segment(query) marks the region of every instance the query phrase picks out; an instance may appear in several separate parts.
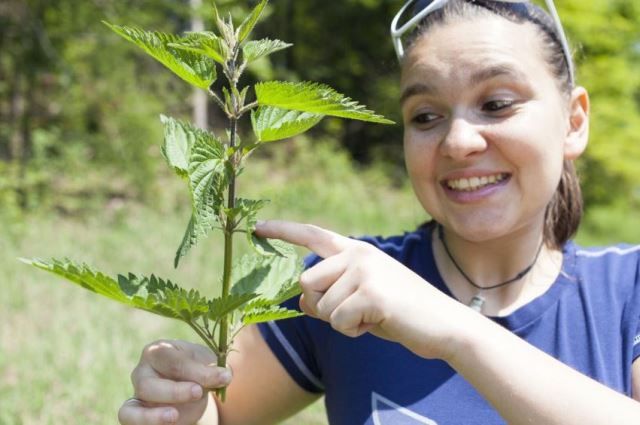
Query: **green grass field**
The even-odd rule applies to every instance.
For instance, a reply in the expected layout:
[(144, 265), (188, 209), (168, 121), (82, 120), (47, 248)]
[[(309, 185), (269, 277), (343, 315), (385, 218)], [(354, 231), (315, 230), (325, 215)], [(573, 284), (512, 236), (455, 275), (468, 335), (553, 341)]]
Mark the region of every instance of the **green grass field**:
[[(131, 272), (142, 274), (156, 273), (186, 286), (196, 287), (208, 294), (215, 293), (221, 262), (220, 238), (214, 236), (193, 250), (176, 271), (172, 266), (173, 255), (181, 239), (189, 211), (176, 205), (188, 202), (185, 191), (177, 190), (178, 181), (162, 181), (166, 187), (156, 208), (125, 203), (119, 206), (109, 203), (91, 217), (68, 219), (43, 214), (26, 218), (22, 222), (4, 223), (5, 230), (0, 238), (0, 269), (2, 277), (0, 303), (0, 425), (58, 425), (115, 424), (117, 408), (132, 392), (129, 376), (144, 345), (158, 338), (179, 338), (199, 342), (187, 325), (124, 307), (73, 286), (48, 274), (18, 262), (17, 257), (68, 257), (112, 274)], [(240, 196), (258, 196), (273, 200), (260, 218), (281, 218), (316, 223), (348, 235), (391, 234), (410, 230), (425, 219), (423, 211), (413, 198), (409, 188), (392, 188), (384, 178), (372, 171), (356, 171), (343, 155), (324, 145), (308, 149), (292, 149), (285, 145), (272, 148), (270, 160), (256, 159), (248, 168), (240, 183)], [(606, 212), (596, 211), (586, 227), (591, 232), (580, 236), (581, 240), (597, 243), (624, 236), (628, 242), (640, 241), (637, 215), (617, 211), (610, 220)], [(284, 423), (312, 425), (327, 424), (321, 401)]]
[[(108, 203), (98, 214), (80, 219), (66, 219), (50, 215), (31, 216), (19, 223), (7, 223), (9, 228), (0, 239), (0, 269), (3, 278), (0, 302), (0, 425), (58, 425), (115, 424), (117, 408), (132, 392), (129, 376), (144, 345), (158, 338), (179, 338), (198, 342), (197, 336), (184, 324), (124, 307), (71, 285), (61, 279), (18, 262), (17, 257), (68, 257), (112, 274), (131, 272), (142, 274), (154, 273), (210, 294), (215, 294), (222, 260), (221, 241), (217, 234), (194, 249), (177, 270), (172, 267), (173, 256), (183, 234), (190, 212), (176, 205), (189, 202), (185, 191), (177, 189), (181, 181), (167, 180), (160, 207), (153, 208), (124, 203), (117, 208)], [(383, 178), (370, 172), (356, 173), (344, 156), (327, 147), (314, 148), (312, 153), (297, 149), (295, 162), (288, 147), (272, 148), (272, 159), (257, 159), (250, 163), (240, 181), (240, 195), (267, 198), (273, 200), (260, 217), (290, 219), (316, 223), (349, 235), (394, 233), (409, 230), (424, 217), (407, 189), (391, 189)], [(323, 404), (318, 402), (285, 424), (326, 424)]]

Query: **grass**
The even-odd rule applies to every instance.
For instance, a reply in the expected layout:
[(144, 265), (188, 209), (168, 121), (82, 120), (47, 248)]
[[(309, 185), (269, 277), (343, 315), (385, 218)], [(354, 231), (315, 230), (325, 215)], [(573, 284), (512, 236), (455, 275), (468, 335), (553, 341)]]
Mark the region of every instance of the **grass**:
[[(159, 338), (199, 340), (186, 325), (122, 306), (72, 286), (62, 280), (18, 262), (17, 257), (68, 257), (114, 275), (130, 271), (141, 274), (154, 273), (210, 294), (216, 290), (222, 257), (221, 242), (217, 235), (195, 248), (176, 271), (172, 266), (172, 260), (188, 219), (188, 211), (178, 206), (188, 201), (184, 192), (176, 189), (177, 180), (162, 181), (166, 187), (161, 198), (162, 207), (155, 209), (133, 204), (105, 205), (101, 212), (90, 217), (72, 219), (48, 215), (32, 216), (12, 224), (0, 240), (0, 269), (3, 279), (0, 301), (0, 425), (46, 425), (115, 424), (118, 407), (133, 393), (129, 377), (144, 345)], [(246, 196), (250, 194), (273, 199), (261, 217), (301, 220), (317, 223), (346, 234), (395, 233), (413, 228), (422, 219), (421, 208), (413, 203), (409, 189), (391, 189), (383, 178), (372, 172), (356, 173), (344, 155), (325, 145), (317, 146), (310, 152), (281, 145), (269, 149), (270, 158), (255, 159), (242, 177), (240, 193)], [(327, 424), (321, 400), (285, 423), (316, 425)]]
[[(118, 407), (132, 392), (129, 376), (144, 345), (159, 338), (199, 340), (186, 325), (121, 306), (74, 287), (59, 279), (21, 264), (16, 257), (66, 257), (85, 262), (112, 274), (127, 272), (146, 274), (153, 272), (209, 294), (214, 293), (221, 266), (221, 241), (217, 236), (196, 247), (175, 271), (172, 266), (173, 255), (181, 239), (189, 214), (183, 206), (188, 200), (178, 181), (160, 176), (159, 182), (164, 188), (155, 208), (128, 203), (109, 203), (101, 206), (100, 212), (89, 217), (71, 219), (48, 215), (32, 216), (5, 226), (0, 241), (0, 271), (3, 278), (0, 302), (0, 425), (58, 425), (115, 424)], [(408, 187), (392, 188), (382, 176), (374, 171), (357, 171), (343, 154), (324, 144), (311, 146), (303, 140), (295, 144), (276, 144), (268, 150), (267, 158), (254, 158), (240, 181), (240, 195), (268, 198), (272, 201), (260, 217), (299, 220), (318, 224), (348, 235), (397, 233), (412, 229), (426, 217)], [(579, 240), (584, 243), (606, 243), (616, 240), (639, 243), (640, 237), (637, 215), (622, 206), (614, 209), (594, 209), (589, 212)], [(323, 425), (327, 423), (323, 405), (320, 401), (282, 424)]]

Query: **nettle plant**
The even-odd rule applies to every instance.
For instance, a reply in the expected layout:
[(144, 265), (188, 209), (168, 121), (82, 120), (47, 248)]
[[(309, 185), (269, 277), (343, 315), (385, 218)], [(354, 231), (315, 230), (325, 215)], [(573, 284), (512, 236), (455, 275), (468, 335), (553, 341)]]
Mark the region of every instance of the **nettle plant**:
[[(252, 62), (292, 45), (282, 41), (267, 39), (249, 40), (249, 36), (269, 1), (262, 0), (236, 28), (231, 18), (222, 19), (213, 4), (214, 21), (218, 31), (188, 32), (182, 36), (105, 23), (111, 30), (138, 46), (186, 82), (207, 92), (228, 118), (226, 137), (221, 137), (177, 119), (161, 115), (164, 126), (163, 156), (179, 177), (186, 181), (190, 190), (192, 211), (184, 236), (175, 256), (174, 265), (214, 229), (224, 234), (224, 265), (217, 298), (207, 298), (194, 289), (185, 289), (168, 280), (156, 276), (142, 277), (130, 273), (112, 278), (83, 264), (77, 264), (67, 259), (44, 261), (36, 259), (22, 261), (62, 277), (84, 288), (124, 304), (187, 323), (216, 355), (218, 366), (224, 367), (235, 336), (241, 328), (249, 324), (295, 317), (302, 313), (281, 307), (281, 303), (299, 293), (298, 279), (303, 267), (292, 246), (279, 241), (258, 238), (254, 233), (258, 212), (268, 201), (241, 198), (236, 195), (237, 181), (249, 156), (264, 144), (301, 134), (316, 125), (325, 115), (388, 124), (392, 123), (325, 85), (307, 82), (294, 83), (277, 81), (261, 82), (253, 87), (254, 100), (247, 101), (252, 86), (239, 87), (240, 76)], [(233, 260), (233, 240), (235, 233), (244, 233), (245, 239), (255, 253)], [(254, 136), (249, 140), (239, 140), (238, 122), (249, 113)], [(216, 80), (219, 68), (227, 82), (220, 92), (215, 92), (212, 85)], [(219, 395), (224, 399), (224, 389)]]

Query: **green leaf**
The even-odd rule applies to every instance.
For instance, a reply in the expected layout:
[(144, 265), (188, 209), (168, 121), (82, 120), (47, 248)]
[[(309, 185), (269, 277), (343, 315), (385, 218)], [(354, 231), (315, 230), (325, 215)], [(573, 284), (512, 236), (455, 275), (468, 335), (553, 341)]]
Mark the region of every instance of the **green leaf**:
[(237, 33), (238, 42), (241, 43), (247, 38), (255, 26), (261, 15), (265, 7), (269, 0), (261, 0), (260, 2), (245, 19), (242, 23), (238, 28)]
[(393, 122), (368, 110), (364, 106), (337, 92), (328, 86), (317, 83), (304, 82), (298, 83), (271, 81), (256, 84), (255, 89), (258, 104), (264, 106), (272, 106), (284, 109), (321, 114), (339, 117), (373, 122), (385, 124), (393, 124)]
[(62, 277), (75, 284), (96, 293), (129, 306), (141, 309), (167, 317), (188, 321), (196, 319), (208, 312), (209, 306), (206, 300), (195, 290), (186, 290), (181, 288), (169, 281), (158, 278), (154, 275), (140, 278), (133, 274), (127, 276), (119, 275), (117, 280), (93, 270), (85, 264), (79, 265), (67, 260), (59, 260), (53, 259), (49, 262), (36, 259), (30, 260), (23, 259), (24, 262)]
[(224, 150), (222, 143), (215, 139), (198, 139), (193, 147), (189, 163), (189, 175), (192, 194), (194, 204), (198, 209), (203, 208), (211, 202), (210, 196), (213, 195), (218, 202), (213, 203), (221, 207), (222, 193), (219, 192), (223, 187), (226, 180)]
[(290, 255), (291, 246), (281, 241), (282, 240), (261, 238), (255, 235), (255, 233), (250, 233), (250, 245), (255, 249), (257, 253), (263, 256), (271, 256), (275, 255), (280, 256), (285, 256)]
[(255, 244), (253, 234), (257, 221), (257, 212), (266, 205), (268, 201), (264, 200), (258, 200), (238, 199), (236, 209), (239, 211), (235, 215), (236, 223), (239, 224), (244, 218), (245, 222), (245, 230), (248, 242), (250, 246), (263, 255), (267, 255), (260, 247)]
[(168, 46), (177, 49), (192, 52), (196, 54), (205, 56), (212, 59), (219, 64), (224, 65), (229, 54), (229, 49), (226, 42), (222, 38), (211, 32), (191, 32), (178, 43), (173, 43)]
[(265, 206), (268, 201), (264, 200), (251, 200), (239, 198), (236, 206), (233, 210), (225, 209), (227, 216), (232, 218), (238, 226), (243, 219), (245, 222), (245, 231), (249, 245), (259, 254), (263, 256), (270, 256), (274, 255), (283, 256), (292, 256), (296, 254), (291, 245), (279, 240), (261, 238), (255, 235), (255, 231), (257, 220), (256, 216), (258, 211)]
[[(266, 281), (271, 271), (271, 264), (263, 264), (260, 262), (256, 262), (254, 267), (242, 270), (232, 270), (232, 278), (233, 285), (230, 294), (239, 295), (250, 293), (257, 293), (262, 283)], [(246, 259), (242, 259), (238, 264), (246, 265)], [(271, 275), (272, 279), (278, 276)]]
[(257, 110), (253, 110), (251, 114), (252, 127), (257, 139), (262, 142), (267, 142), (279, 140), (295, 136), (308, 130), (317, 124), (325, 116), (322, 114), (283, 109), (277, 107), (267, 106), (259, 106)]
[(176, 172), (180, 177), (188, 177), (188, 168), (191, 149), (197, 139), (202, 138), (214, 138), (214, 136), (203, 130), (194, 127), (190, 124), (161, 114), (161, 121), (164, 126), (164, 142), (161, 151), (167, 162)]
[(270, 307), (256, 308), (246, 311), (243, 315), (241, 320), (244, 325), (266, 322), (276, 320), (280, 320), (302, 316), (304, 314), (296, 310), (290, 310), (282, 307), (274, 306), (268, 306)]
[(261, 40), (249, 41), (242, 47), (244, 60), (248, 63), (254, 62), (255, 60), (292, 46), (293, 45), (279, 40), (263, 39)]
[(278, 305), (300, 294), (301, 292), (301, 288), (299, 283), (299, 279), (297, 277), (288, 281), (281, 285), (278, 291), (269, 301), (272, 305)]
[[(231, 279), (233, 283), (231, 294), (255, 293), (259, 295), (261, 299), (274, 303), (283, 301), (284, 294), (289, 295), (287, 299), (299, 293), (298, 278), (304, 266), (291, 247), (287, 256), (265, 256), (261, 257), (245, 255), (233, 266)], [(297, 289), (291, 290), (293, 284)], [(281, 292), (286, 288), (285, 293)]]
[(153, 57), (185, 81), (199, 88), (208, 89), (216, 79), (215, 64), (207, 58), (192, 52), (177, 49), (171, 45), (183, 44), (184, 39), (175, 35), (158, 32), (146, 31), (136, 27), (132, 27), (116, 25), (103, 21), (103, 23), (116, 33), (141, 48), (148, 54)]
[(226, 165), (225, 150), (224, 145), (210, 133), (202, 131), (196, 139), (192, 147), (189, 162), (188, 172), (192, 201), (192, 214), (183, 239), (177, 251), (174, 261), (174, 266), (177, 267), (181, 257), (187, 254), (191, 247), (195, 245), (211, 231), (218, 223), (221, 211), (224, 206), (224, 192), (229, 183), (230, 176)]
[(216, 321), (229, 314), (243, 305), (257, 297), (257, 294), (253, 293), (247, 293), (243, 294), (231, 294), (225, 299), (219, 297), (214, 299), (209, 302), (209, 310), (206, 317), (211, 320)]

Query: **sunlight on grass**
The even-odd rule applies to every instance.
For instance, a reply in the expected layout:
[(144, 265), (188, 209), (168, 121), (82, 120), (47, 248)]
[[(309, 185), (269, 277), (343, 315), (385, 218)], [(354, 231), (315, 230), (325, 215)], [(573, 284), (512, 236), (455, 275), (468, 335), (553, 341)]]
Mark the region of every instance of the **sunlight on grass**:
[[(114, 275), (129, 272), (144, 274), (155, 273), (188, 287), (195, 287), (209, 294), (216, 292), (222, 258), (221, 245), (217, 234), (194, 249), (177, 270), (172, 268), (172, 260), (188, 219), (188, 209), (176, 205), (188, 201), (184, 192), (176, 189), (180, 182), (171, 180), (161, 197), (164, 205), (158, 209), (124, 203), (114, 213), (108, 205), (96, 216), (73, 220), (47, 215), (30, 217), (14, 225), (0, 242), (0, 269), (4, 278), (3, 295), (0, 301), (0, 425), (56, 425), (115, 424), (118, 407), (132, 392), (129, 376), (145, 344), (159, 338), (199, 340), (186, 325), (144, 312), (132, 310), (77, 288), (53, 276), (31, 268), (17, 261), (17, 257), (68, 257)], [(370, 172), (356, 173), (344, 154), (320, 144), (310, 151), (298, 147), (293, 156), (291, 149), (283, 145), (269, 149), (270, 160), (254, 158), (240, 181), (240, 196), (270, 198), (272, 202), (260, 217), (300, 220), (316, 223), (350, 235), (396, 233), (411, 229), (424, 218), (407, 189), (393, 189), (382, 177)], [(284, 424), (326, 425), (324, 407), (321, 400)]]
[[(77, 219), (66, 219), (46, 214), (10, 224), (0, 240), (0, 270), (4, 279), (0, 301), (0, 425), (58, 425), (115, 424), (118, 407), (132, 392), (129, 376), (144, 345), (159, 338), (199, 340), (186, 325), (144, 312), (132, 310), (74, 287), (58, 278), (28, 267), (17, 261), (17, 257), (68, 257), (112, 274), (131, 272), (143, 275), (153, 273), (188, 287), (195, 287), (208, 294), (217, 293), (222, 258), (221, 241), (217, 235), (196, 247), (175, 271), (172, 266), (173, 257), (189, 217), (188, 198), (179, 181), (160, 177), (163, 191), (159, 197), (159, 205), (152, 208), (129, 203), (105, 205), (98, 215)], [(312, 145), (303, 139), (297, 145), (277, 144), (266, 149), (268, 158), (253, 158), (240, 180), (240, 196), (268, 198), (272, 200), (260, 217), (298, 220), (314, 223), (348, 235), (378, 234), (389, 235), (411, 230), (427, 218), (408, 187), (393, 188), (383, 176), (373, 170), (357, 171), (342, 153), (325, 144)], [(639, 243), (638, 218), (622, 208), (591, 210), (578, 239), (586, 243), (605, 243), (617, 240)], [(323, 425), (327, 423), (323, 404), (320, 400), (283, 424)]]

